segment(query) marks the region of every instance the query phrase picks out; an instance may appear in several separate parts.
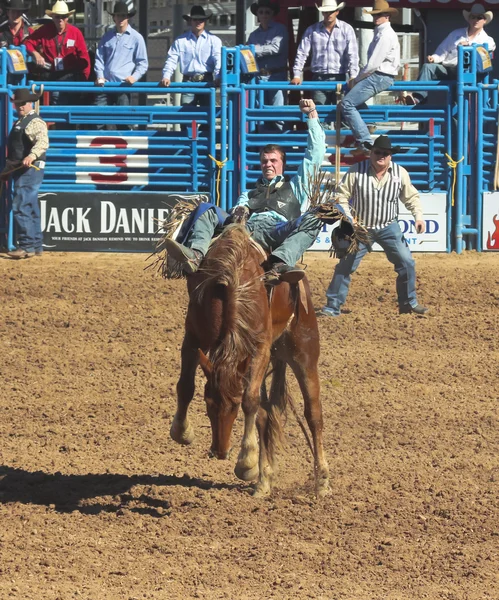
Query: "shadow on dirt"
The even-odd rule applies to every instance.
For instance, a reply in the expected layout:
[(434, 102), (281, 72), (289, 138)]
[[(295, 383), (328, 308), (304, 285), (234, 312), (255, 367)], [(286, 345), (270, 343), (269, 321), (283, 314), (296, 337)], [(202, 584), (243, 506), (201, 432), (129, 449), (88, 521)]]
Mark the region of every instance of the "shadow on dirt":
[[(70, 512), (77, 511), (83, 514), (96, 514), (103, 512), (122, 514), (126, 511), (158, 517), (168, 516), (171, 506), (168, 501), (154, 497), (153, 490), (141, 491), (135, 495), (131, 491), (134, 486), (154, 486), (163, 487), (180, 486), (188, 488), (198, 488), (203, 490), (218, 489), (231, 489), (240, 488), (239, 484), (217, 484), (211, 481), (190, 477), (186, 475), (181, 477), (161, 475), (156, 476), (148, 475), (95, 474), (77, 475), (65, 475), (58, 472), (51, 474), (40, 471), (31, 472), (6, 466), (0, 466), (0, 504), (16, 503), (46, 505), (59, 512)], [(89, 504), (84, 503), (87, 499)]]

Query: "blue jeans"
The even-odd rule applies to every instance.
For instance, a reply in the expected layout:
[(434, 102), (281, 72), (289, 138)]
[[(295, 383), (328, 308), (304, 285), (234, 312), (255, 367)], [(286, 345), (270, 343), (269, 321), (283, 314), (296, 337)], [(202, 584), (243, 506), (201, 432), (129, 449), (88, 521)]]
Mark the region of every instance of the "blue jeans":
[[(399, 307), (409, 304), (415, 307), (418, 303), (416, 293), (416, 283), (415, 262), (408, 247), (397, 221), (393, 222), (382, 229), (369, 229), (371, 243), (377, 242), (384, 250), (388, 259), (392, 263), (397, 274), (396, 287)], [(340, 309), (346, 300), (351, 280), (351, 275), (357, 268), (368, 250), (364, 244), (360, 244), (358, 252), (347, 255), (341, 259), (336, 266), (333, 278), (326, 292), (327, 302), (326, 306), (336, 315), (340, 315)]]
[(42, 183), (44, 175), (44, 169), (27, 168), (27, 171), (18, 175), (14, 173), (13, 178), (14, 190), (12, 204), (14, 221), (16, 228), (17, 247), (30, 252), (41, 251), (43, 239), (41, 228), (40, 206), (38, 199), (38, 191)]
[[(266, 90), (264, 93), (264, 104), (267, 106), (274, 106), (279, 107), (285, 104), (284, 92), (281, 90)], [(284, 121), (275, 121), (269, 122), (269, 121), (262, 124), (259, 128), (260, 133), (275, 131), (282, 132), (284, 127)], [(282, 81), (287, 83), (286, 71), (284, 69), (283, 71), (266, 76), (261, 75), (257, 77), (257, 82), (265, 82)]]
[[(96, 106), (110, 106), (114, 105), (119, 106), (130, 106), (130, 93), (121, 93), (111, 94), (103, 93), (101, 94), (96, 94), (94, 102)], [(133, 129), (133, 125), (116, 125), (116, 130), (128, 130)], [(106, 124), (97, 124), (96, 127), (97, 130), (101, 130), (106, 128)]]
[[(301, 256), (314, 242), (323, 224), (313, 215), (306, 213), (298, 218), (287, 222), (279, 222), (271, 215), (267, 213), (262, 213), (253, 217), (247, 224), (247, 228), (254, 238), (263, 248), (289, 265), (294, 266)], [(213, 236), (219, 225), (219, 220), (214, 210), (208, 210), (196, 221), (184, 243), (187, 247), (200, 251), (204, 256), (207, 252)]]
[(362, 119), (356, 107), (358, 107), (377, 94), (389, 88), (393, 83), (393, 77), (376, 73), (373, 73), (355, 85), (345, 96), (341, 104), (341, 109), (345, 120), (359, 143), (371, 142), (371, 137), (368, 128)]
[[(447, 67), (442, 64), (430, 63), (424, 63), (418, 77), (418, 81), (434, 81), (456, 79), (457, 77), (457, 67)], [(428, 91), (419, 91), (413, 92), (413, 96), (417, 98), (420, 102), (426, 100), (428, 96)]]
[[(336, 88), (333, 90), (324, 91), (321, 89), (316, 89), (313, 93), (313, 99), (316, 105), (336, 105)], [(346, 74), (328, 74), (314, 73), (312, 77), (313, 81), (324, 82), (324, 81), (328, 82), (332, 81), (344, 83), (346, 80)]]

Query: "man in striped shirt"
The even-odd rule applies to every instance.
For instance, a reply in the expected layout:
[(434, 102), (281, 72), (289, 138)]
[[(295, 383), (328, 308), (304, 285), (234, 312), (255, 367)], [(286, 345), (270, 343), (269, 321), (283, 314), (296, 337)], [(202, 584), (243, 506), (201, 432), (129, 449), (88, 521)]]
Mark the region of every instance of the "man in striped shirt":
[[(349, 24), (337, 19), (340, 10), (344, 8), (345, 2), (337, 4), (335, 0), (325, 0), (322, 6), (317, 9), (322, 12), (324, 20), (307, 28), (298, 48), (293, 70), (293, 78), (290, 83), (296, 86), (300, 84), (305, 63), (311, 51), (312, 54), (311, 67), (313, 81), (345, 81), (349, 78), (354, 78), (358, 75), (359, 67), (358, 45), (354, 30)], [(315, 105), (336, 104), (335, 90), (327, 91), (316, 89), (313, 94)]]
[[(371, 147), (370, 158), (350, 168), (338, 187), (338, 201), (348, 217), (352, 218), (352, 211), (357, 220), (368, 230), (371, 243), (377, 242), (384, 250), (388, 259), (393, 264), (397, 275), (396, 286), (400, 314), (409, 313), (423, 315), (429, 310), (419, 304), (416, 295), (416, 282), (415, 263), (397, 221), (399, 199), (412, 214), (415, 221), (416, 232), (420, 234), (425, 232), (425, 225), (418, 192), (412, 184), (408, 173), (402, 166), (392, 163), (392, 155), (400, 151), (400, 147), (392, 147), (388, 136), (379, 136)], [(344, 255), (337, 264), (333, 278), (326, 292), (327, 303), (320, 313), (324, 316), (339, 316), (341, 307), (346, 301), (352, 273), (356, 270), (368, 250), (368, 246), (359, 243), (359, 251)]]

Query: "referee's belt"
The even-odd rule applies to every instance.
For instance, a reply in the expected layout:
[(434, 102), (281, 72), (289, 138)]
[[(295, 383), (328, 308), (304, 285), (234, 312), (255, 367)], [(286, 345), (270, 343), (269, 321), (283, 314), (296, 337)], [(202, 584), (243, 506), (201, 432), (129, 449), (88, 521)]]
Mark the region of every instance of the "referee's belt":
[(194, 74), (183, 75), (183, 82), (199, 82), (212, 81), (213, 79), (213, 73), (192, 73)]
[(377, 74), (382, 76), (394, 78), (395, 76), (392, 74), (385, 73), (380, 71), (375, 71), (374, 74)]
[(269, 69), (265, 68), (260, 68), (259, 71), (259, 75), (264, 76), (269, 76), (274, 74), (281, 73), (286, 71), (286, 67), (282, 67), (278, 68)]

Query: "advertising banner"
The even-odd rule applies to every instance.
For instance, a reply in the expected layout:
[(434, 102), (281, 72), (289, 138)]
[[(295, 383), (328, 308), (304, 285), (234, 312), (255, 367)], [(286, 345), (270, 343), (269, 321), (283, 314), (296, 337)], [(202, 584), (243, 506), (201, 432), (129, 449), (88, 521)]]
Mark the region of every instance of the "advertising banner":
[(172, 207), (180, 200), (199, 198), (206, 203), (210, 201), (210, 194), (115, 193), (43, 193), (39, 195), (41, 210), (42, 229), (44, 237), (44, 249), (58, 251), (79, 251), (152, 252), (161, 235), (161, 224), (168, 215)]
[(482, 229), (483, 233), (482, 246), (482, 250), (487, 251), (499, 251), (499, 192), (483, 193), (483, 218)]
[[(447, 196), (443, 193), (424, 193), (420, 195), (426, 227), (425, 234), (416, 235), (413, 217), (401, 203), (399, 207), (399, 225), (412, 252), (447, 252), (447, 212), (446, 208)], [(334, 226), (325, 225), (311, 250), (329, 250), (331, 243), (331, 232)], [(375, 243), (373, 250), (378, 251), (382, 250), (380, 246)]]

